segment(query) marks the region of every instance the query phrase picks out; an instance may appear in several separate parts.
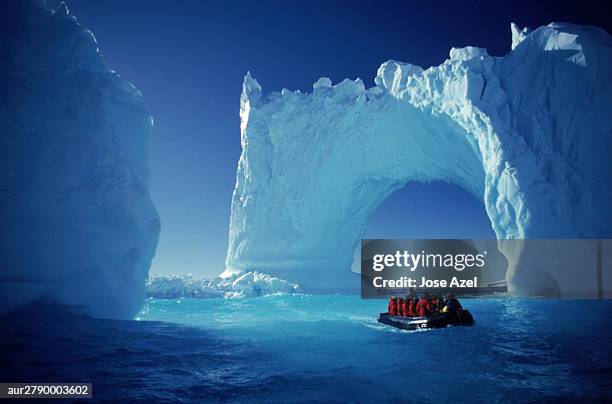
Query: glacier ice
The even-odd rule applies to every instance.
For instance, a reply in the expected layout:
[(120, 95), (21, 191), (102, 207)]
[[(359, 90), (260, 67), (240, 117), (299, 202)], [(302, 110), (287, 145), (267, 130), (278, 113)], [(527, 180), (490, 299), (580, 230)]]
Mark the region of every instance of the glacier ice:
[[(482, 201), (498, 239), (577, 238), (612, 238), (612, 188), (608, 179), (611, 172), (612, 121), (609, 114), (612, 107), (612, 40), (608, 33), (595, 27), (553, 23), (532, 31), (512, 25), (512, 50), (503, 57), (493, 57), (478, 47), (452, 48), (448, 59), (439, 66), (427, 68), (391, 60), (379, 67), (374, 87), (366, 88), (361, 80), (345, 80), (334, 85), (326, 78), (318, 79), (311, 94), (286, 90), (265, 95), (259, 83), (248, 73), (244, 80), (240, 109), (242, 150), (232, 202), (226, 272), (259, 270), (300, 284), (307, 291), (338, 291), (356, 283), (350, 270), (352, 253), (362, 235), (370, 213), (391, 193), (410, 182), (442, 181), (457, 184)], [(529, 247), (506, 249), (499, 243), (509, 262), (507, 279), (511, 293), (534, 296), (555, 282), (562, 295), (580, 294), (569, 276), (560, 276), (562, 271), (582, 270), (560, 267), (556, 273), (543, 274), (525, 264)]]
[(0, 166), (0, 314), (37, 299), (50, 297), (66, 304), (83, 307), (85, 312), (95, 317), (132, 318), (140, 309), (145, 297), (144, 284), (156, 246), (160, 225), (158, 216), (149, 195), (149, 149), (153, 119), (145, 109), (140, 91), (110, 68), (100, 53), (93, 34), (79, 25), (63, 3), (54, 11), (47, 9), (45, 0), (9, 2), (13, 9), (2, 14), (3, 39), (0, 43), (0, 52), (3, 60), (0, 70)]
[(225, 277), (216, 277), (212, 279), (197, 278), (190, 274), (186, 275), (152, 276), (146, 283), (146, 289), (147, 297), (167, 299), (172, 299), (185, 297), (192, 298), (232, 298), (255, 297), (283, 294), (298, 294), (301, 290), (299, 285), (265, 274), (254, 271), (245, 273), (235, 273)]

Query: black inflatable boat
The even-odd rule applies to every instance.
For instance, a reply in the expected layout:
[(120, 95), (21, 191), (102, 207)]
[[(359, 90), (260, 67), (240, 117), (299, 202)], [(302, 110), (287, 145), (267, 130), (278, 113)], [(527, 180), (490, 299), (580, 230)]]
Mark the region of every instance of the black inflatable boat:
[(430, 317), (414, 317), (390, 316), (389, 313), (380, 313), (378, 321), (380, 323), (401, 329), (409, 330), (439, 328), (443, 328), (450, 325), (457, 326), (470, 326), (474, 325), (474, 320), (471, 314), (468, 310), (463, 310), (457, 313), (440, 313)]

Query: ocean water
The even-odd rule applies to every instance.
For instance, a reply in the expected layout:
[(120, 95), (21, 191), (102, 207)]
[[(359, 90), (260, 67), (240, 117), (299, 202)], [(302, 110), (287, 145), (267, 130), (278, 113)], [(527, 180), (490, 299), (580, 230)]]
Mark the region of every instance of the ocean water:
[(0, 339), (0, 381), (39, 381), (92, 382), (94, 399), (100, 401), (300, 402), (321, 401), (371, 402), (388, 401), (430, 402), (552, 402), (611, 401), (612, 395), (612, 300), (485, 299), (462, 301), (476, 319), (476, 326), (412, 332), (398, 330), (376, 323), (377, 314), (387, 307), (383, 300), (362, 300), (355, 296), (270, 296), (261, 298), (229, 300), (209, 299), (148, 300), (137, 321), (94, 320), (49, 307), (33, 306), (3, 318)]

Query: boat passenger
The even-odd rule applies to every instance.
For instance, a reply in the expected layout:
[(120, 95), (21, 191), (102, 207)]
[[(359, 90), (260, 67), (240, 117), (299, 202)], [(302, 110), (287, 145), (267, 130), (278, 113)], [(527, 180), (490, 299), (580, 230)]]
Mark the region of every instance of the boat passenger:
[(418, 315), (422, 317), (426, 317), (431, 316), (433, 313), (430, 294), (426, 293), (419, 300), (417, 307), (418, 311)]
[(407, 309), (408, 302), (400, 297), (399, 311), (400, 315), (400, 316), (407, 317), (408, 317), (408, 307)]
[(406, 296), (406, 312), (405, 316), (408, 317), (412, 317), (412, 298), (410, 295), (410, 293), (409, 292)]
[(389, 315), (393, 316), (397, 315), (397, 300), (395, 296), (392, 296), (388, 304), (388, 311)]
[(397, 314), (398, 316), (402, 316), (404, 315), (403, 313), (404, 299), (401, 297), (397, 297)]
[(416, 294), (413, 300), (413, 315), (414, 317), (418, 317), (419, 315), (418, 304), (420, 299), (419, 298)]
[(434, 313), (437, 312), (438, 312), (439, 296), (437, 295), (432, 295), (431, 302), (431, 308)]
[(447, 292), (446, 311), (449, 312), (458, 312), (462, 310), (462, 307), (458, 299), (455, 298), (454, 294), (449, 292), (448, 294)]

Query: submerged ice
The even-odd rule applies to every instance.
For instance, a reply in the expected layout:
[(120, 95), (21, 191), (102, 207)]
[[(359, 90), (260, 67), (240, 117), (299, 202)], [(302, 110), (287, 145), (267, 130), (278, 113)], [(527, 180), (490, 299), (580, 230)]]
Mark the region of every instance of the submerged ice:
[(160, 226), (159, 219), (149, 195), (149, 146), (153, 120), (145, 109), (140, 91), (110, 68), (99, 52), (94, 35), (79, 25), (62, 2), (56, 11), (48, 10), (44, 0), (10, 2), (10, 12), (2, 12), (0, 25), (4, 35), (0, 45), (3, 62), (0, 71), (0, 126), (2, 133), (0, 150), (0, 314), (37, 299), (50, 297), (62, 303), (83, 307), (86, 313), (97, 317), (130, 318), (141, 309), (145, 292), (144, 284), (155, 249)]
[[(248, 73), (244, 80), (240, 111), (242, 150), (233, 197), (226, 272), (258, 270), (299, 283), (307, 291), (340, 291), (350, 284), (357, 285), (350, 270), (353, 251), (363, 233), (369, 215), (393, 192), (409, 182), (444, 181), (457, 184), (482, 201), (498, 239), (566, 238), (604, 238), (612, 236), (612, 188), (608, 185), (612, 164), (609, 154), (612, 144), (612, 121), (609, 117), (612, 100), (612, 38), (599, 28), (557, 23), (531, 31), (512, 25), (512, 51), (503, 57), (493, 57), (478, 47), (452, 48), (449, 57), (442, 65), (423, 70), (420, 66), (389, 60), (379, 68), (373, 88), (366, 88), (360, 79), (343, 81), (335, 85), (327, 78), (319, 78), (310, 94), (285, 90), (264, 95), (261, 85)], [(552, 273), (529, 266), (530, 247), (506, 248), (499, 244), (509, 263), (507, 279), (511, 293), (533, 296), (551, 290), (564, 295), (592, 295), (595, 280), (581, 274), (584, 268), (558, 268)]]

